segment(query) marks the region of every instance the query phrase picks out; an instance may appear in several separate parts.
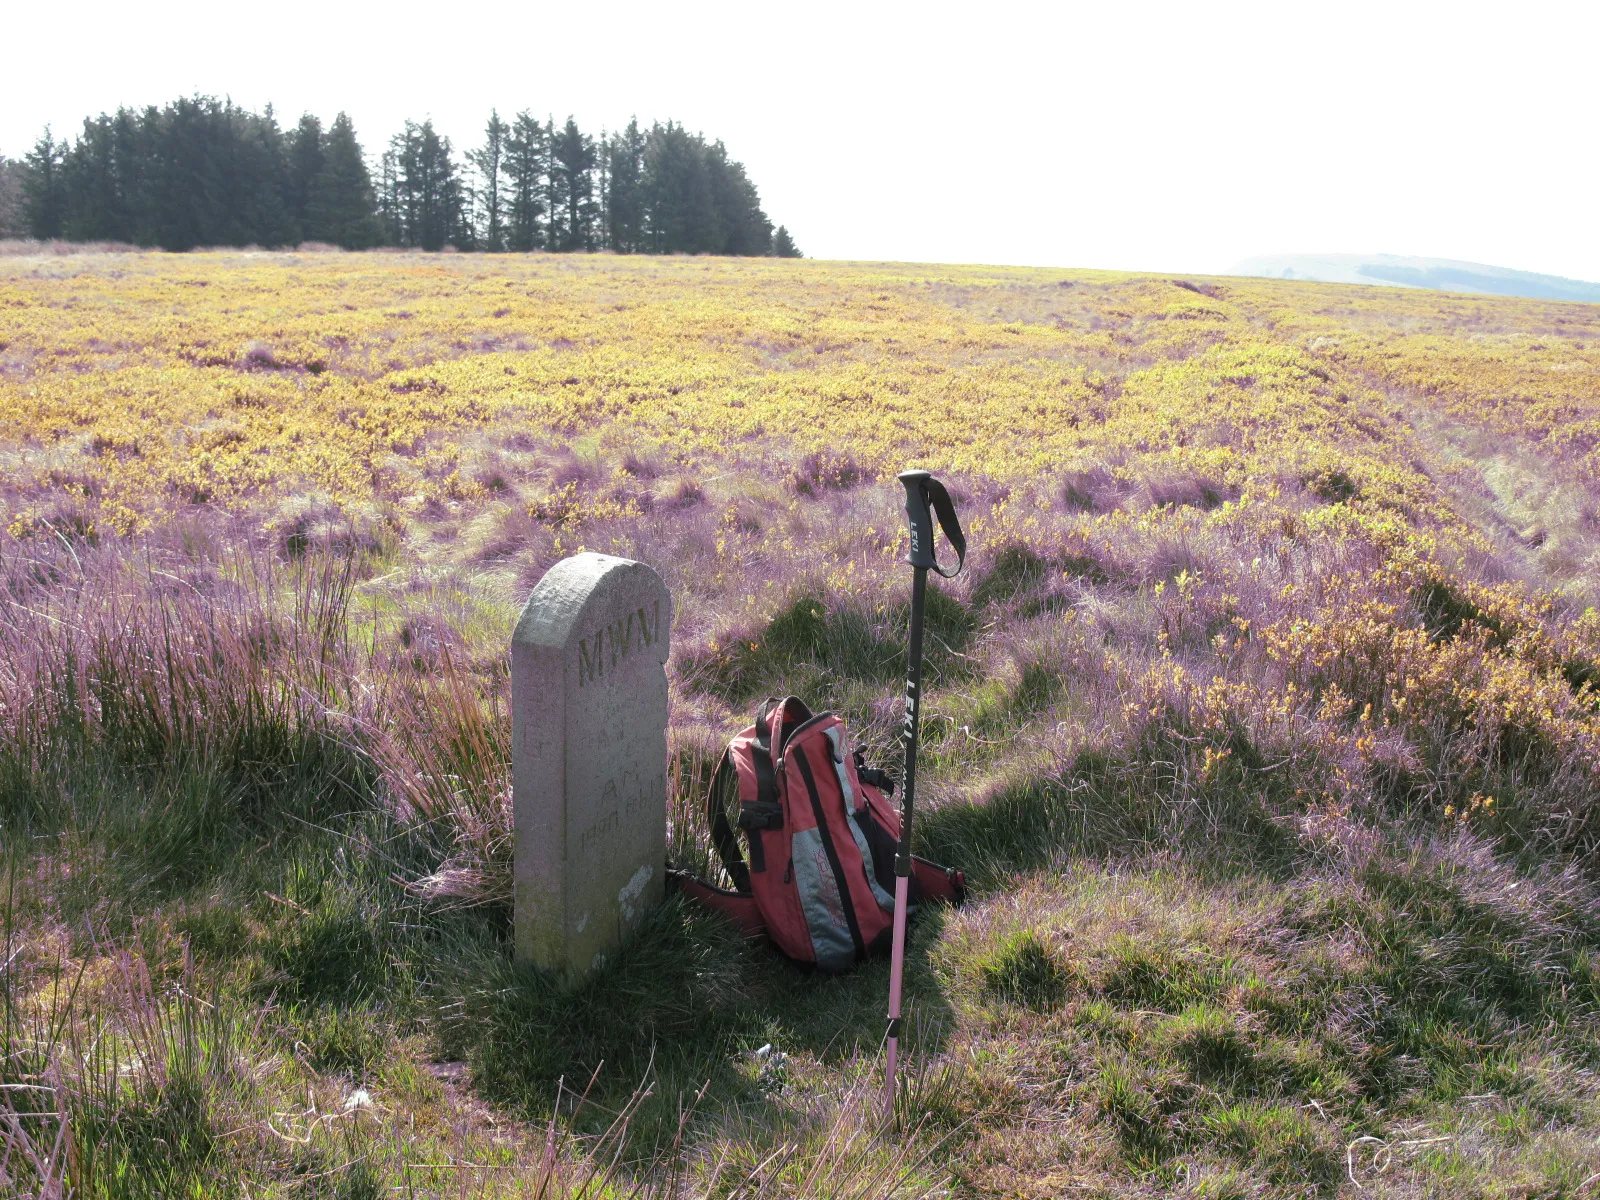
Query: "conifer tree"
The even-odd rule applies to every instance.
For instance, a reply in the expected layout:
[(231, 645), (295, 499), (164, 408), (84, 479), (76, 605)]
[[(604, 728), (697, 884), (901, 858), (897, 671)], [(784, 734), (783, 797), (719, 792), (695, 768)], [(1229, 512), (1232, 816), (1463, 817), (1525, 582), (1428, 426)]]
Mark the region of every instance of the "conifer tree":
[(23, 209), (29, 236), (39, 240), (60, 238), (64, 235), (65, 197), (62, 172), (65, 144), (55, 142), (48, 126), (25, 159), (27, 166), (23, 187)]
[(220, 148), (221, 103), (194, 98), (181, 98), (160, 112), (149, 110), (145, 115), (154, 151), (151, 167), (149, 217), (145, 233), (158, 245), (171, 250), (187, 250), (202, 244), (216, 244), (221, 240), (214, 236), (221, 221), (220, 203), (225, 190), (214, 151)]
[(772, 251), (772, 225), (761, 208), (756, 190), (746, 175), (742, 164), (729, 159), (725, 146), (720, 140), (707, 145), (701, 140), (705, 160), (712, 208), (715, 215), (713, 252), (727, 255), (750, 256), (769, 255)]
[(544, 150), (545, 158), (545, 203), (546, 223), (544, 247), (551, 250), (565, 250), (565, 225), (563, 204), (558, 181), (558, 171), (555, 159), (555, 148), (557, 133), (552, 114), (547, 114), (544, 130), (545, 134)]
[(471, 247), (472, 235), (466, 219), (464, 190), (452, 156), (449, 139), (440, 137), (429, 119), (418, 125), (408, 120), (403, 131), (390, 142), (395, 158), (397, 214), (401, 244), (426, 250), (439, 250), (448, 244), (463, 248)]
[(297, 236), (283, 196), (286, 177), (282, 135), (270, 108), (258, 116), (211, 97), (181, 98), (161, 111), (147, 110), (142, 119), (150, 146), (147, 198), (140, 239), (174, 250), (187, 250), (197, 246), (258, 244), (271, 247), (294, 241)]
[(594, 180), (592, 174), (598, 160), (593, 139), (582, 133), (570, 115), (563, 129), (553, 134), (551, 144), (551, 178), (555, 180), (561, 208), (560, 238), (556, 248), (569, 251), (596, 249), (595, 228), (599, 210), (593, 199)]
[(542, 217), (545, 212), (546, 141), (544, 127), (525, 109), (515, 117), (505, 137), (504, 170), (506, 181), (506, 220), (508, 249), (525, 253), (543, 245)]
[(285, 195), (289, 179), (285, 139), (270, 103), (259, 116), (226, 102), (214, 143), (209, 149), (222, 189), (216, 226), (201, 239), (203, 244), (236, 245), (254, 243), (269, 247), (297, 244), (301, 236)]
[(313, 114), (305, 113), (287, 140), (287, 175), (286, 200), (300, 240), (326, 240), (313, 233), (310, 227), (309, 212), (315, 186), (325, 167), (324, 135), (320, 120)]
[(721, 142), (708, 144), (700, 134), (691, 134), (680, 125), (669, 122), (664, 126), (656, 124), (645, 139), (641, 188), (645, 245), (652, 253), (704, 253), (758, 255), (771, 253), (772, 227), (741, 164), (731, 160)]
[(666, 125), (655, 124), (646, 138), (643, 187), (647, 249), (652, 253), (694, 252), (700, 248), (698, 230), (709, 207), (709, 196), (705, 185), (703, 162), (695, 154), (691, 141), (683, 128), (669, 121)]
[(780, 224), (773, 236), (773, 254), (778, 257), (793, 258), (798, 258), (803, 256), (786, 227)]
[(398, 168), (398, 158), (392, 142), (379, 159), (379, 178), (376, 185), (381, 244), (391, 246), (404, 246), (404, 233), (400, 208)]
[(609, 161), (607, 217), (609, 246), (619, 253), (635, 253), (643, 251), (643, 172), (644, 138), (635, 117), (622, 132), (612, 136), (605, 152)]
[(148, 228), (151, 220), (148, 188), (153, 156), (151, 131), (137, 112), (120, 107), (105, 131), (105, 146), (109, 158), (106, 192), (102, 209), (98, 216), (99, 233), (73, 232), (75, 236), (149, 244)]
[(21, 162), (7, 159), (0, 154), (0, 238), (21, 238), (26, 231), (22, 208), (22, 186), (24, 166)]
[(81, 240), (139, 241), (147, 216), (139, 182), (149, 155), (140, 153), (139, 134), (134, 115), (121, 109), (115, 118), (103, 114), (95, 119), (86, 119), (77, 143), (64, 153), (62, 167), (64, 236)]
[(382, 233), (372, 179), (351, 121), (346, 113), (340, 111), (323, 139), (322, 166), (312, 186), (306, 212), (307, 239), (332, 243), (350, 250), (366, 249), (381, 243)]
[(492, 110), (485, 132), (485, 141), (482, 147), (468, 153), (468, 159), (478, 173), (480, 185), (477, 190), (481, 241), (482, 248), (490, 252), (498, 252), (505, 249), (504, 215), (505, 207), (502, 191), (506, 143), (509, 127), (498, 116), (497, 110)]
[(610, 229), (609, 206), (610, 193), (609, 172), (609, 155), (607, 151), (610, 137), (603, 126), (601, 134), (593, 146), (597, 165), (594, 173), (597, 183), (593, 193), (596, 198), (596, 218), (593, 238), (596, 248), (604, 250), (610, 247)]

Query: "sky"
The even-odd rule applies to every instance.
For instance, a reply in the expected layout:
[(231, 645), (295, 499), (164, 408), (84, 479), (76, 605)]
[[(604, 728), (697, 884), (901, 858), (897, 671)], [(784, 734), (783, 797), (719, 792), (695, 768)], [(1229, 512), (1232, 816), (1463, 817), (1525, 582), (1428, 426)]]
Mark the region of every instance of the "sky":
[(28, 3), (18, 0), (5, 18), (6, 68), (0, 75), (0, 154), (22, 155), (48, 122), (58, 134), (77, 128), (86, 114), (206, 92), (255, 109), (271, 101), (283, 121), (347, 110), (370, 154), (407, 119), (429, 118), (462, 149), (479, 141), (490, 108), (576, 117), (586, 131), (670, 117), (725, 143), (758, 185), (767, 212), (816, 258), (999, 263), (1221, 273), (1246, 256), (1281, 253), (1395, 253), (1467, 260), (1600, 281), (1600, 93), (1595, 86), (1600, 4), (1349, 2), (1065, 3), (673, 3), (609, 0), (605, 5), (345, 3)]

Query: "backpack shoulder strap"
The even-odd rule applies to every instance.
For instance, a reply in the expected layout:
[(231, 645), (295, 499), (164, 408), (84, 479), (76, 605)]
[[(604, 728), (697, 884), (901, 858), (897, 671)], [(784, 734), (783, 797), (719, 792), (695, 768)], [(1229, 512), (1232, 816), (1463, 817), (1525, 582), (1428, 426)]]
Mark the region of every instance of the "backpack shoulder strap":
[[(754, 725), (755, 733), (752, 757), (757, 785), (757, 803), (774, 804), (778, 801), (776, 784), (775, 763), (777, 753), (781, 752), (781, 739), (774, 739), (772, 729), (772, 718), (775, 711), (781, 714), (782, 708), (781, 702), (769, 698), (761, 706)], [(779, 740), (779, 745), (775, 746), (775, 740)]]
[[(760, 706), (753, 729), (734, 741), (724, 753), (707, 789), (705, 812), (712, 843), (737, 891), (748, 894), (751, 890), (751, 872), (765, 871), (764, 846), (759, 831), (783, 827), (783, 813), (777, 785), (776, 763), (791, 732), (812, 717), (809, 708), (796, 697), (770, 698)], [(741, 800), (732, 755), (735, 751), (747, 757), (755, 779), (756, 793), (754, 801)], [(746, 830), (750, 848), (750, 862), (745, 863), (734, 825), (726, 814), (731, 801), (739, 806), (738, 828)]]
[[(735, 834), (727, 815), (726, 793), (729, 783), (735, 779), (729, 751), (725, 750), (708, 786), (706, 800), (706, 815), (712, 843), (738, 893), (748, 894), (751, 890), (749, 869), (744, 860)], [(758, 751), (757, 760), (761, 757)]]

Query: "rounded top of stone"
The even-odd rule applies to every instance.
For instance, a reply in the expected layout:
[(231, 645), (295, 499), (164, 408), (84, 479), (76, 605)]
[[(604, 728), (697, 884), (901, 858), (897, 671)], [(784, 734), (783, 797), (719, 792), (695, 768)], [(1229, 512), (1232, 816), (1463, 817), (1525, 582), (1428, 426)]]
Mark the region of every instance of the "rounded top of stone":
[(626, 597), (626, 602), (617, 606), (627, 608), (666, 599), (668, 606), (662, 615), (670, 619), (670, 594), (657, 572), (645, 563), (595, 552), (584, 552), (564, 559), (550, 567), (531, 593), (513, 634), (513, 642), (564, 648), (588, 630), (584, 617), (594, 609), (611, 606)]

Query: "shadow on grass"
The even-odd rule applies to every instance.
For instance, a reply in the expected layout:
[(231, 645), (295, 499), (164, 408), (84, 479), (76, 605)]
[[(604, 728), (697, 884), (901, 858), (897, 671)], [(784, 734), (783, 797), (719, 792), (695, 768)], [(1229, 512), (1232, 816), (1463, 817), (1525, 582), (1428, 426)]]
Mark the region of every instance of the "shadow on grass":
[[(769, 695), (790, 693), (804, 696), (814, 708), (846, 708), (852, 685), (868, 684), (888, 689), (905, 676), (910, 602), (870, 609), (849, 606), (830, 609), (824, 600), (811, 594), (796, 598), (758, 629), (734, 632), (708, 647), (687, 653), (678, 668), (693, 689), (720, 697), (736, 707), (748, 707), (751, 701)], [(961, 602), (935, 588), (928, 589), (926, 605), (925, 671), (929, 689), (966, 677), (971, 669), (962, 655), (979, 627), (976, 616)]]
[(1274, 818), (1273, 797), (1264, 789), (1236, 784), (1219, 786), (1181, 806), (1173, 804), (1171, 774), (1158, 767), (1125, 763), (1098, 752), (1084, 751), (1061, 774), (1015, 779), (975, 802), (949, 803), (918, 815), (918, 853), (965, 870), (972, 885), (982, 891), (1004, 886), (1017, 872), (1049, 865), (1067, 854), (1128, 859), (1152, 851), (1180, 849), (1195, 862), (1225, 875), (1247, 870), (1278, 877), (1295, 871), (1298, 854), (1294, 833)]
[(357, 806), (356, 813), (327, 816), (344, 784), (286, 776), (275, 791), (276, 807), (254, 802), (252, 787), (230, 772), (178, 763), (158, 768), (133, 767), (98, 748), (67, 746), (38, 773), (0, 791), (0, 844), (21, 856), (35, 858), (41, 887), (31, 901), (67, 931), (77, 953), (95, 953), (94, 936), (126, 937), (150, 914), (167, 913), (193, 934), (196, 944), (222, 953), (242, 951), (250, 940), (242, 922), (268, 892), (283, 892), (284, 863), (307, 845), (308, 832), (333, 854), (341, 837), (320, 830), (316, 820), (346, 823), (352, 814), (368, 819), (368, 806)]
[(1062, 586), (1068, 581), (1079, 581), (1092, 585), (1106, 585), (1112, 578), (1110, 572), (1081, 545), (1057, 548), (1054, 552), (1042, 555), (1033, 548), (1019, 542), (1010, 542), (999, 547), (988, 570), (979, 577), (972, 590), (972, 603), (975, 609), (1003, 610), (1021, 620), (1070, 608), (1073, 598), (1071, 589)]
[(1479, 1091), (1483, 1072), (1493, 1066), (1483, 1050), (1508, 1044), (1532, 1029), (1591, 1070), (1600, 1062), (1600, 957), (1600, 922), (1592, 906), (1573, 892), (1570, 879), (1518, 875), (1482, 850), (1457, 841), (1413, 849), (1410, 855), (1373, 859), (1354, 873), (1353, 884), (1304, 914), (1306, 931), (1341, 926), (1362, 939), (1370, 954), (1369, 982), (1390, 1000), (1373, 1018), (1375, 1039), (1385, 1047), (1374, 1067), (1404, 1084), (1407, 1062), (1426, 1063), (1445, 1092), (1457, 1082)]
[[(262, 1016), (308, 1068), (361, 1083), (378, 1078), (395, 1039), (422, 1034), (443, 1060), (468, 1062), (480, 1094), (532, 1120), (551, 1114), (558, 1096), (594, 1086), (578, 1123), (604, 1125), (642, 1083), (653, 1089), (630, 1126), (630, 1153), (673, 1135), (682, 1099), (710, 1084), (702, 1107), (757, 1112), (780, 1101), (751, 1053), (767, 1043), (790, 1055), (838, 1065), (878, 1055), (888, 994), (887, 964), (877, 961), (838, 977), (800, 970), (766, 946), (745, 941), (730, 925), (675, 898), (659, 909), (602, 972), (570, 988), (510, 961), (511, 916), (500, 907), (444, 911), (413, 896), (400, 881), (425, 875), (441, 856), (440, 836), (425, 827), (401, 827), (372, 805), (315, 822), (295, 814), (305, 797), (286, 797), (285, 811), (240, 820), (228, 781), (192, 773), (168, 782), (143, 780), (87, 755), (46, 794), (0, 797), (12, 874), (42, 884), (19, 901), (17, 916), (24, 924), (60, 923), (77, 957), (93, 958), (123, 939), (178, 937), (204, 973)], [(925, 959), (943, 918), (932, 910), (913, 929), (906, 990), (927, 1050), (936, 1050), (953, 1019)]]
[[(806, 1054), (835, 1065), (877, 1056), (883, 1033), (888, 991), (887, 962), (874, 961), (838, 977), (801, 969), (764, 945), (743, 939), (731, 925), (674, 897), (649, 918), (603, 970), (567, 988), (544, 973), (510, 963), (500, 938), (451, 939), (431, 975), (443, 984), (432, 997), (441, 1012), (440, 1034), (445, 1055), (467, 1061), (484, 1093), (531, 1115), (549, 1113), (558, 1087), (581, 1093), (592, 1077), (598, 1106), (585, 1118), (595, 1123), (643, 1082), (656, 1088), (632, 1129), (635, 1137), (671, 1136), (681, 1097), (694, 1095), (709, 1080), (706, 1104), (746, 1108), (771, 1103), (771, 1080), (760, 1078), (754, 1051), (767, 1044), (789, 1055)], [(935, 909), (917, 921), (908, 950), (906, 994), (923, 1032), (921, 1051), (937, 1052), (954, 1017), (927, 962), (927, 949), (938, 936), (943, 915)]]

